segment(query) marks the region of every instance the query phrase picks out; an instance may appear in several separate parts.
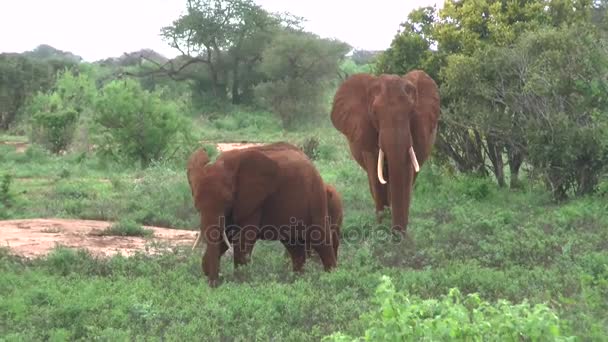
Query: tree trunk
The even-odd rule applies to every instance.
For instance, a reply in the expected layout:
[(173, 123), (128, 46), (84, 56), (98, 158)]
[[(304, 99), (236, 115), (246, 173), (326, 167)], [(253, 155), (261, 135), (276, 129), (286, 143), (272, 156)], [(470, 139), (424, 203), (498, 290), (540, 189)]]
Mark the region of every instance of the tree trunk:
[(239, 69), (239, 60), (235, 58), (235, 61), (233, 65), (233, 70), (232, 91), (232, 103), (236, 105), (240, 104), (241, 102), (239, 91), (240, 85), (240, 81), (239, 76), (240, 78)]
[(520, 188), (521, 184), (519, 180), (519, 174), (520, 168), (523, 162), (524, 155), (520, 149), (513, 146), (506, 146), (508, 161), (510, 172), (510, 188), (513, 189)]
[(499, 187), (505, 187), (506, 185), (504, 171), (504, 164), (502, 156), (502, 148), (491, 135), (486, 135), (487, 149), (487, 153), (493, 167), (493, 172), (496, 178)]

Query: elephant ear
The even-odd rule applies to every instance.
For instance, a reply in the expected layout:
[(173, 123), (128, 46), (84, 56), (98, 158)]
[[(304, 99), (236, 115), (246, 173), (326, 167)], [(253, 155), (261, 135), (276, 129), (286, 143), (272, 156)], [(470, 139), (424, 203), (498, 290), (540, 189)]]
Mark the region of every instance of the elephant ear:
[(233, 209), (233, 215), (236, 220), (245, 219), (255, 212), (263, 203), (266, 198), (276, 189), (277, 180), (279, 169), (278, 163), (257, 150), (244, 151), (238, 161), (235, 177), (235, 191)]
[(342, 83), (335, 94), (331, 113), (331, 121), (335, 128), (343, 134), (351, 141), (356, 141), (360, 139), (368, 128), (370, 121), (369, 111), (373, 98), (369, 96), (375, 91), (379, 91), (380, 84), (377, 82), (378, 77), (368, 74), (356, 74), (351, 76)]

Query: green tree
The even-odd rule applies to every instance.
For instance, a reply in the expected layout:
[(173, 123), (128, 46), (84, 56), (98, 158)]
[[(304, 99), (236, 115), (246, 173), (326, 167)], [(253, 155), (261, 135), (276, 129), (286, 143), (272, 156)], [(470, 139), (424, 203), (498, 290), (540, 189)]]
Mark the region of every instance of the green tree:
[(528, 116), (526, 133), (528, 160), (536, 172), (545, 182), (556, 200), (562, 200), (571, 195), (584, 195), (595, 191), (602, 175), (608, 173), (608, 100), (605, 95), (608, 91), (608, 59), (606, 53), (607, 42), (600, 39), (596, 31), (585, 25), (573, 28), (544, 30), (534, 34), (526, 34), (515, 47), (516, 53), (527, 56), (530, 61), (521, 76), (523, 83), (522, 91), (515, 97), (516, 105)]
[(102, 155), (116, 160), (139, 161), (142, 166), (146, 167), (153, 161), (165, 157), (169, 157), (168, 153), (180, 134), (185, 131), (185, 122), (179, 115), (179, 108), (176, 103), (162, 99), (160, 93), (144, 91), (137, 81), (130, 79), (113, 81), (104, 86), (96, 103), (96, 123), (100, 125), (102, 138), (99, 150)]
[(311, 33), (292, 30), (286, 30), (276, 36), (269, 47), (265, 50), (260, 68), (267, 80), (258, 87), (256, 92), (262, 102), (277, 114), (282, 120), (284, 127), (291, 127), (296, 124), (307, 122), (326, 114), (326, 108), (323, 107), (325, 94), (330, 81), (335, 79), (338, 74), (339, 64), (350, 48), (347, 44), (336, 40), (322, 39)]
[(526, 113), (509, 106), (509, 98), (523, 86), (520, 75), (527, 62), (522, 56), (498, 54), (496, 49), (512, 46), (522, 34), (537, 31), (544, 27), (579, 26), (589, 21), (600, 5), (589, 0), (500, 0), (449, 0), (439, 12), (433, 7), (420, 8), (410, 14), (389, 49), (381, 56), (376, 71), (403, 74), (414, 68), (426, 70), (440, 85), (443, 112), (437, 143), (437, 152), (442, 156), (447, 156), (460, 171), (487, 175), (492, 172), (501, 186), (506, 184), (503, 158), (506, 154), (511, 177), (511, 186), (517, 186), (519, 170), (524, 161), (527, 149), (522, 120)]
[(90, 109), (95, 99), (96, 91), (94, 81), (85, 73), (74, 74), (70, 71), (60, 72), (57, 82), (53, 89), (46, 93), (39, 92), (32, 100), (27, 109), (32, 114), (31, 121), (32, 127), (29, 138), (34, 142), (40, 143), (55, 154), (67, 149), (73, 139), (77, 122), (83, 112)]
[[(208, 92), (220, 100), (227, 99), (229, 92), (232, 103), (237, 104), (250, 99), (253, 87), (258, 80), (255, 68), (261, 59), (262, 52), (272, 38), (274, 33), (281, 24), (287, 25), (291, 23), (288, 19), (270, 14), (251, 0), (187, 0), (187, 13), (175, 20), (172, 25), (162, 29), (162, 34), (171, 46), (182, 52), (182, 58), (161, 70), (184, 79), (194, 80), (193, 87), (199, 87), (195, 93)], [(203, 68), (189, 68), (194, 64), (204, 65)]]
[(38, 60), (18, 54), (0, 54), (0, 129), (5, 130), (9, 128), (18, 118), (19, 114), (30, 99), (39, 91), (47, 92), (55, 83), (57, 72), (66, 68), (70, 68), (75, 65), (71, 62), (63, 60), (52, 60), (44, 61)]

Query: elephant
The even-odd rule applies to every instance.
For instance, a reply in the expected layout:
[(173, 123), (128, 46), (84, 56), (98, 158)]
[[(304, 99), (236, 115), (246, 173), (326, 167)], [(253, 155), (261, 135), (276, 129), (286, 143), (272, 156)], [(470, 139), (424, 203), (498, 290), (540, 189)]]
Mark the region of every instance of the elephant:
[(286, 142), (279, 142), (224, 152), (211, 164), (203, 151), (197, 150), (190, 156), (187, 169), (187, 177), (191, 188), (194, 204), (200, 215), (200, 236), (207, 244), (202, 260), (202, 270), (212, 288), (219, 285), (219, 262), (222, 255), (232, 246), (235, 267), (248, 263), (253, 246), (257, 240), (280, 240), (290, 254), (295, 272), (301, 269), (305, 260), (305, 248), (309, 246), (318, 253), (326, 272), (337, 266), (336, 253), (338, 241), (333, 236), (327, 216), (327, 196), (323, 180), (312, 162), (300, 149)]
[(407, 235), (412, 188), (420, 169), (428, 159), (436, 139), (440, 108), (440, 99), (437, 85), (433, 79), (422, 70), (413, 70), (404, 75), (384, 74), (377, 76), (365, 73), (355, 74), (346, 79), (339, 87), (335, 94), (330, 115), (333, 126), (346, 137), (352, 156), (367, 174), (369, 188), (375, 203), (377, 222), (382, 223), (382, 213), (385, 207), (391, 207), (392, 225), (393, 230)]

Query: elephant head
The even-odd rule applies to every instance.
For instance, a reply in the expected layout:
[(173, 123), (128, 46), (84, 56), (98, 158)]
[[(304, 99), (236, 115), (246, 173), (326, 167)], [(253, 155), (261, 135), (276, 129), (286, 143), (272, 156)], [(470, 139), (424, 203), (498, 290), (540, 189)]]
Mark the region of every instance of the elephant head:
[(428, 156), (433, 141), (437, 123), (439, 107), (438, 93), (434, 81), (422, 71), (413, 71), (404, 76), (383, 74), (379, 76), (367, 74), (356, 74), (345, 80), (335, 94), (331, 117), (333, 125), (348, 138), (352, 155), (367, 173), (371, 191), (376, 203), (376, 210), (380, 211), (385, 206), (390, 205), (392, 210), (392, 225), (395, 230), (403, 231), (407, 228), (412, 187), (416, 174)]

